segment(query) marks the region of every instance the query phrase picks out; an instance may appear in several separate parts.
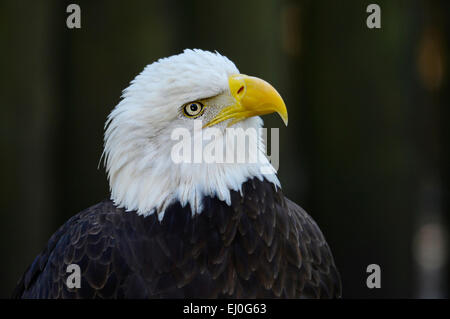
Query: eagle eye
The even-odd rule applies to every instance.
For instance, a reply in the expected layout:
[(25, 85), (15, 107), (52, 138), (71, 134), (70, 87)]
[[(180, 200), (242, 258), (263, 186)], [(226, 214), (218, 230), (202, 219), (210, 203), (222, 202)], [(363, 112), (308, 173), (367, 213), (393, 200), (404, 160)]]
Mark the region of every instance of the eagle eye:
[(183, 112), (186, 117), (193, 118), (197, 117), (203, 114), (204, 106), (202, 103), (198, 102), (191, 102), (186, 104), (185, 104), (183, 108)]

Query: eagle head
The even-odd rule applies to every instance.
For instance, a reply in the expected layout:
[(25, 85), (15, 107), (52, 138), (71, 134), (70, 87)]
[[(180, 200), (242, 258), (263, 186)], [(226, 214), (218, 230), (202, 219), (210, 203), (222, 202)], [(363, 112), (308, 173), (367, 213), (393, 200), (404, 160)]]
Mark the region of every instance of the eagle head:
[[(243, 183), (250, 178), (266, 179), (277, 187), (281, 186), (266, 155), (264, 144), (259, 130), (262, 126), (261, 115), (277, 112), (287, 125), (288, 118), (286, 107), (280, 95), (270, 84), (258, 78), (241, 74), (233, 62), (221, 54), (196, 49), (186, 50), (180, 54), (161, 59), (147, 66), (130, 84), (123, 92), (121, 101), (108, 116), (104, 141), (104, 159), (111, 191), (111, 198), (118, 206), (145, 216), (156, 213), (161, 221), (167, 207), (178, 200), (183, 207), (189, 204), (193, 214), (201, 213), (203, 196), (213, 196), (231, 205), (230, 190), (240, 191)], [(247, 132), (252, 129), (257, 134), (247, 134), (244, 150), (234, 147), (235, 132)], [(208, 146), (217, 155), (223, 151), (231, 161), (207, 160), (203, 156)], [(188, 154), (192, 160), (177, 161), (173, 158), (178, 153)], [(234, 160), (241, 154), (245, 154), (243, 162)], [(180, 145), (187, 146), (181, 153)]]

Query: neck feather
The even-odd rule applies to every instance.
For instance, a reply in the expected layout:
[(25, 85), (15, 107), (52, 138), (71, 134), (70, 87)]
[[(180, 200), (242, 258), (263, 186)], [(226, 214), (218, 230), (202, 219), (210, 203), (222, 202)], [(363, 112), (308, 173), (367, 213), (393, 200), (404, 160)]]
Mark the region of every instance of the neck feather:
[[(215, 197), (231, 206), (231, 191), (238, 191), (242, 193), (242, 185), (250, 179), (255, 178), (273, 183), (277, 187), (281, 187), (275, 171), (265, 153), (265, 146), (260, 133), (254, 139), (250, 138), (249, 145), (256, 143), (257, 158), (256, 162), (235, 163), (183, 163), (175, 164), (171, 159), (171, 148), (161, 148), (150, 144), (143, 146), (144, 141), (132, 140), (109, 140), (105, 145), (105, 158), (111, 191), (111, 198), (118, 207), (146, 216), (153, 214), (157, 214), (160, 221), (164, 216), (165, 210), (172, 204), (178, 201), (183, 207), (189, 204), (193, 215), (203, 213), (203, 200), (205, 196)], [(254, 127), (261, 128), (262, 120), (257, 117), (248, 119), (240, 124), (242, 128)], [(131, 136), (124, 133), (122, 136)]]

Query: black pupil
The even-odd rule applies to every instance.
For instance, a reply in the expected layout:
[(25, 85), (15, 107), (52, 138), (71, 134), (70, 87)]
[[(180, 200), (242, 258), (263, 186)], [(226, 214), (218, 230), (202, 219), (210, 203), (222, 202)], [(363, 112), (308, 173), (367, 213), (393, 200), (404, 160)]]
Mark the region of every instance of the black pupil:
[(190, 107), (190, 109), (192, 112), (196, 112), (198, 110), (198, 106), (195, 104), (191, 104)]

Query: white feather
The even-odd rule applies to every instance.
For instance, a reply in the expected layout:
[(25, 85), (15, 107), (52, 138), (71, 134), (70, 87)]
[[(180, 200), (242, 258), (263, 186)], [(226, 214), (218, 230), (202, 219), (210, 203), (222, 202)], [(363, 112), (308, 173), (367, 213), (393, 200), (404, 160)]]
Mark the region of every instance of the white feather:
[[(199, 50), (186, 50), (181, 54), (162, 59), (149, 65), (133, 80), (128, 88), (124, 90), (121, 101), (110, 114), (106, 123), (104, 156), (111, 192), (111, 198), (118, 206), (145, 216), (156, 213), (161, 221), (167, 207), (178, 200), (184, 206), (189, 204), (193, 214), (202, 212), (202, 200), (204, 196), (215, 196), (229, 205), (231, 204), (230, 190), (241, 191), (242, 184), (250, 178), (266, 179), (280, 187), (274, 168), (272, 174), (261, 175), (261, 165), (272, 167), (265, 154), (265, 148), (260, 135), (250, 142), (257, 144), (259, 162), (230, 164), (224, 163), (175, 164), (171, 159), (171, 151), (176, 141), (171, 140), (171, 131), (183, 126), (193, 131), (191, 119), (180, 119), (180, 107), (188, 102), (229, 93), (228, 76), (239, 73), (235, 65), (228, 59), (220, 54)], [(244, 129), (262, 127), (262, 120), (258, 117), (253, 117), (233, 125)], [(229, 144), (225, 130), (226, 123), (222, 123), (216, 126), (224, 131), (224, 148)]]

